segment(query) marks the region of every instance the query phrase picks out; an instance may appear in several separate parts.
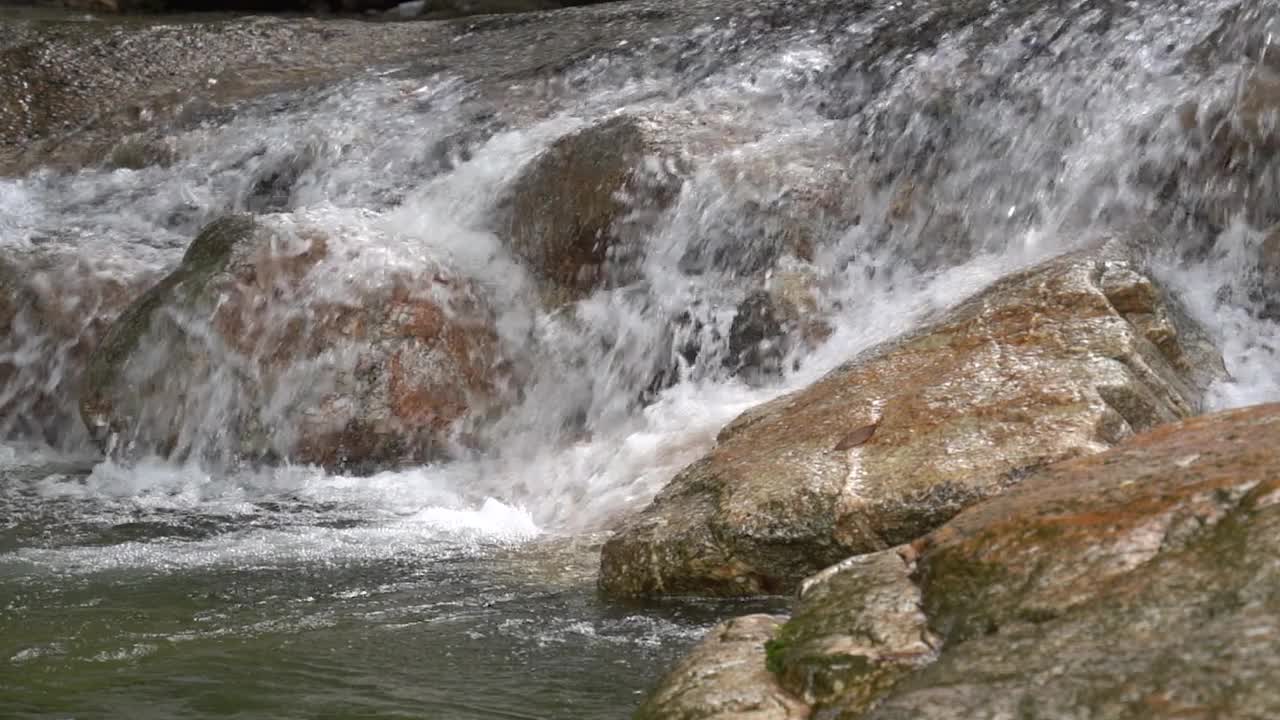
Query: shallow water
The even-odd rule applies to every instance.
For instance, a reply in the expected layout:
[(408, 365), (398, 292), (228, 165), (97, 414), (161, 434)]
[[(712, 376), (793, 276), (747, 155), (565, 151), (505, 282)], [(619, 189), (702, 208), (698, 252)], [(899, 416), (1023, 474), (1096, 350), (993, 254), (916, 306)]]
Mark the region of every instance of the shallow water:
[[(1246, 61), (1242, 54), (1205, 73), (1188, 68), (1184, 53), (1211, 34), (1232, 2), (1143, 5), (1103, 3), (1048, 10), (1035, 3), (853, 6), (752, 5), (677, 37), (648, 37), (578, 55), (538, 83), (485, 84), (458, 70), (377, 66), (324, 89), (276, 93), (166, 135), (171, 164), (36, 171), (0, 181), (0, 250), (72, 257), (102, 277), (133, 278), (168, 270), (203, 224), (230, 211), (249, 211), (283, 232), (319, 229), (342, 251), (315, 291), (335, 296), (384, 283), (393, 272), (443, 267), (474, 280), (498, 312), (502, 351), (528, 365), (528, 386), (496, 424), (474, 428), (483, 450), (461, 451), (453, 462), (355, 477), (304, 467), (248, 469), (229, 459), (220, 428), (237, 407), (216, 376), (190, 378), (181, 442), (202, 465), (147, 459), (104, 463), (90, 446), (70, 399), (69, 422), (50, 431), (51, 449), (13, 441), (0, 447), (0, 717), (247, 717), (625, 718), (663, 669), (719, 617), (784, 604), (684, 602), (634, 606), (604, 603), (593, 592), (597, 542), (617, 516), (642, 506), (680, 469), (709, 448), (722, 425), (753, 405), (805, 385), (866, 348), (905, 332), (1012, 269), (1144, 223), (1157, 272), (1221, 345), (1232, 379), (1210, 390), (1209, 408), (1280, 399), (1280, 323), (1260, 312), (1255, 255), (1264, 230), (1239, 218), (1210, 229), (1161, 213), (1168, 200), (1133, 178), (1145, 163), (1175, 163), (1195, 149), (1178, 136), (1173, 108), (1188, 98), (1225, 103)], [(696, 150), (677, 202), (650, 231), (630, 284), (595, 292), (564, 312), (540, 307), (534, 281), (507, 251), (496, 219), (506, 190), (524, 166), (558, 138), (617, 111), (699, 118), (734, 131)], [(751, 385), (724, 370), (725, 341), (739, 302), (763, 281), (746, 268), (771, 249), (757, 209), (786, 206), (816, 178), (855, 207), (818, 233), (811, 267), (820, 277), (814, 300), (834, 327), (825, 345), (788, 361), (782, 377)], [(0, 358), (17, 367), (0, 400), (19, 399), (0, 427), (10, 437), (36, 412), (36, 389), (56, 393), (72, 359), (42, 328), (20, 324)], [(262, 410), (265, 426), (288, 429), (291, 409), (325, 380), (324, 367), (307, 367)], [(906, 185), (925, 182), (945, 215), (882, 221)], [(681, 381), (643, 400), (655, 367), (678, 362)], [(209, 349), (228, 368), (247, 360), (229, 349)], [(1244, 3), (1259, 17), (1277, 17), (1273, 3)], [(696, 360), (675, 357), (690, 339), (702, 344)]]
[(527, 514), (493, 501), (470, 513), (360, 504), (358, 489), (316, 476), (275, 493), (237, 493), (201, 500), (195, 487), (110, 496), (72, 462), (58, 465), (11, 457), (0, 475), (6, 491), (0, 505), (0, 657), (0, 707), (5, 718), (329, 717), (576, 718), (622, 717), (663, 667), (722, 614), (774, 608), (780, 603), (678, 603), (637, 608), (606, 604), (594, 597), (595, 544), (589, 539), (540, 539)]

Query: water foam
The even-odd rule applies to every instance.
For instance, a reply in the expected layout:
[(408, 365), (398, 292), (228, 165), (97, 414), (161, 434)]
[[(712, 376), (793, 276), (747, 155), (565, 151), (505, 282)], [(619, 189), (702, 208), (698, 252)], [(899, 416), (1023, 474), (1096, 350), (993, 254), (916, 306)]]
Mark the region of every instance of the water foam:
[[(1158, 17), (1116, 16), (1110, 29), (1085, 31), (1099, 11), (1084, 12), (1049, 45), (1029, 53), (1027, 38), (1045, 36), (1057, 17), (1038, 12), (999, 32), (980, 22), (904, 43), (860, 65), (847, 62), (899, 29), (903, 10), (894, 5), (849, 18), (832, 38), (796, 28), (754, 49), (733, 31), (696, 32), (685, 64), (637, 73), (618, 58), (587, 61), (568, 70), (557, 111), (517, 114), (507, 126), (478, 119), (476, 88), (448, 75), (410, 81), (374, 74), (310, 96), (287, 95), (246, 106), (232, 121), (175, 135), (178, 160), (169, 168), (49, 173), (0, 182), (0, 244), (55, 244), (85, 256), (113, 258), (120, 273), (170, 268), (201, 224), (227, 210), (257, 210), (281, 225), (317, 225), (348, 242), (344, 263), (327, 269), (336, 279), (377, 284), (391, 271), (444, 263), (481, 283), (499, 313), (498, 328), (507, 352), (525, 354), (534, 367), (523, 399), (490, 431), (490, 449), (449, 463), (357, 478), (292, 467), (229, 474), (150, 461), (101, 465), (87, 478), (53, 477), (39, 484), (43, 498), (77, 499), (102, 516), (166, 511), (266, 518), (283, 526), (195, 544), (124, 544), (114, 549), (27, 549), (22, 561), (103, 568), (135, 562), (169, 568), (215, 561), (220, 547), (229, 562), (264, 563), (274, 558), (406, 552), (440, 535), (505, 540), (596, 529), (649, 500), (672, 475), (710, 448), (720, 427), (747, 408), (808, 384), (857, 353), (904, 332), (1013, 269), (1077, 246), (1151, 211), (1151, 192), (1130, 179), (1140, 160), (1130, 150), (1136, 130), (1170, 123), (1172, 101), (1217, 91), (1218, 79), (1190, 77), (1162, 47), (1191, 47), (1215, 25), (1211, 7), (1180, 8)], [(493, 222), (496, 207), (518, 173), (553, 141), (619, 109), (650, 115), (689, 115), (734, 128), (740, 135), (700, 157), (673, 207), (651, 233), (635, 285), (597, 292), (566, 311), (539, 308), (533, 280), (508, 251)], [(818, 301), (834, 327), (830, 339), (777, 381), (760, 386), (728, 376), (719, 360), (736, 307), (756, 282), (730, 267), (685, 273), (679, 260), (720, 237), (731, 249), (753, 230), (747, 208), (787, 201), (813, 173), (834, 171), (839, 193), (856, 197), (859, 218), (829, 227), (813, 253), (821, 279)], [(1226, 407), (1280, 397), (1274, 359), (1280, 331), (1242, 301), (1223, 303), (1221, 289), (1236, 284), (1258, 243), (1257, 232), (1237, 229), (1218, 238), (1223, 251), (1205, 261), (1164, 263), (1160, 273), (1221, 342), (1233, 380), (1214, 389), (1213, 406)], [(703, 350), (677, 383), (639, 402), (655, 365), (668, 361), (672, 318), (686, 312), (700, 324)], [(886, 221), (912, 182), (924, 183), (951, 214), (940, 220), (917, 213)], [(317, 527), (336, 518), (368, 525), (353, 530)], [(191, 429), (208, 435), (218, 420), (216, 414)]]

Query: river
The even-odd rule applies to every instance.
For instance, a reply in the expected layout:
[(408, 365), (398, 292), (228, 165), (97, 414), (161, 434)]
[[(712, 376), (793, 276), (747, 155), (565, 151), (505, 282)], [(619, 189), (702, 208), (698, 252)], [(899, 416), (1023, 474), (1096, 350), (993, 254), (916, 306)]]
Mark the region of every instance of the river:
[[(1197, 69), (1187, 60), (1239, 2), (930, 3), (745, 5), (719, 13), (695, 2), (678, 36), (660, 25), (547, 70), (541, 84), (487, 85), (448, 64), (380, 62), (335, 82), (253, 98), (164, 135), (172, 161), (135, 167), (33, 168), (0, 180), (0, 248), (13, 252), (57, 250), (104, 274), (132, 278), (166, 271), (205, 223), (233, 210), (332, 232), (344, 254), (343, 278), (369, 279), (442, 261), (477, 280), (498, 312), (501, 347), (529, 367), (526, 390), (485, 435), (484, 449), (436, 464), (347, 474), (306, 466), (252, 467), (222, 461), (220, 424), (227, 415), (215, 382), (192, 390), (209, 398), (181, 429), (199, 461), (102, 459), (75, 422), (38, 442), (17, 432), (37, 388), (56, 382), (70, 361), (42, 327), (18, 325), (2, 359), (17, 368), (4, 388), (8, 442), (0, 447), (0, 716), (7, 718), (623, 718), (664, 669), (719, 618), (786, 605), (786, 597), (741, 603), (684, 600), (628, 606), (598, 599), (593, 585), (599, 545), (614, 518), (645, 505), (671, 476), (710, 447), (719, 428), (747, 408), (807, 384), (857, 353), (901, 333), (1013, 269), (1141, 222), (1159, 274), (1223, 347), (1232, 379), (1211, 389), (1210, 406), (1230, 407), (1280, 398), (1280, 325), (1259, 303), (1252, 260), (1263, 234), (1238, 214), (1216, 224), (1165, 212), (1169, 192), (1142, 179), (1196, 152), (1179, 136), (1175, 108), (1190, 98), (1208, 105), (1231, 100), (1243, 53)], [(630, 282), (578, 299), (573, 316), (539, 306), (533, 280), (508, 251), (493, 221), (512, 182), (551, 142), (615, 112), (696, 118), (735, 132), (696, 154), (674, 206), (648, 231)], [(858, 209), (822, 225), (809, 263), (823, 277), (814, 296), (832, 324), (830, 338), (764, 381), (747, 381), (726, 370), (726, 343), (737, 307), (759, 279), (747, 269), (775, 240), (766, 228), (805, 185), (824, 172)], [(937, 221), (879, 222), (914, 177), (940, 201)], [(701, 350), (680, 360), (680, 380), (650, 393), (653, 372), (692, 340)], [(575, 24), (643, 9), (652, 3), (567, 11)], [(1272, 3), (1245, 3), (1245, 18), (1279, 18)], [(1213, 188), (1193, 183), (1181, 196), (1204, 200)], [(1267, 32), (1266, 25), (1241, 21), (1229, 33)]]

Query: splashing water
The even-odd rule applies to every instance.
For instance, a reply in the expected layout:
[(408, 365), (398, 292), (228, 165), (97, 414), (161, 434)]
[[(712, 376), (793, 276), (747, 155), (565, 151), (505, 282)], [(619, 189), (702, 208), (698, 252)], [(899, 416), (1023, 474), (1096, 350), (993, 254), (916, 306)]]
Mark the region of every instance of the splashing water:
[[(1213, 391), (1218, 407), (1276, 398), (1276, 325), (1251, 306), (1249, 282), (1262, 230), (1242, 220), (1219, 228), (1159, 217), (1160, 191), (1137, 180), (1145, 165), (1185, 163), (1189, 141), (1178, 135), (1173, 109), (1187, 100), (1224, 104), (1248, 57), (1228, 58), (1207, 74), (1187, 70), (1188, 52), (1220, 29), (1219, 8), (1170, 6), (1149, 16), (1116, 5), (1084, 3), (1062, 14), (1016, 9), (990, 16), (971, 8), (934, 8), (914, 16), (901, 7), (793, 18), (779, 28), (761, 29), (759, 16), (681, 39), (653, 38), (675, 61), (637, 74), (632, 56), (609, 52), (565, 70), (559, 110), (539, 121), (536, 107), (476, 120), (477, 84), (446, 73), (421, 80), (378, 70), (319, 92), (284, 94), (244, 105), (232, 119), (166, 137), (176, 160), (168, 166), (36, 173), (0, 182), (0, 228), (6, 252), (40, 254), (55, 282), (67, 261), (136, 289), (168, 270), (203, 223), (231, 211), (275, 213), (283, 222), (324, 228), (344, 245), (342, 275), (375, 284), (395, 271), (445, 263), (479, 282), (498, 311), (504, 352), (533, 366), (522, 398), (489, 433), (498, 438), (482, 456), (393, 475), (407, 486), (446, 486), (464, 506), (492, 497), (526, 510), (543, 529), (587, 529), (650, 497), (672, 473), (707, 448), (719, 426), (747, 407), (804, 384), (862, 349), (905, 330), (1005, 272), (1135, 222), (1155, 226), (1160, 271), (1219, 337), (1234, 381)], [(675, 205), (650, 232), (632, 284), (593, 293), (568, 311), (538, 310), (536, 282), (507, 250), (493, 218), (508, 186), (550, 142), (617, 111), (658, 118), (693, 116), (731, 130), (698, 151)], [(736, 309), (780, 251), (768, 232), (788, 203), (816, 189), (840, 199), (842, 213), (819, 227), (813, 252), (814, 299), (833, 329), (828, 342), (785, 365), (797, 368), (762, 387), (727, 376), (723, 355)], [(19, 435), (36, 410), (27, 399), (67, 404), (69, 364), (77, 351), (18, 314), (6, 360), (16, 370), (5, 384), (6, 432)], [(181, 429), (194, 440), (215, 437), (229, 406), (192, 412)], [(83, 451), (87, 441), (72, 410), (44, 435), (62, 450)], [(682, 379), (647, 405), (640, 401), (655, 369), (676, 364)], [(232, 485), (247, 493), (279, 472), (259, 471)], [(1215, 247), (1194, 262), (1184, 261), (1187, 246)], [(192, 482), (227, 483), (192, 467)], [(693, 343), (697, 357), (674, 357)], [(712, 258), (690, 269), (690, 257)]]
[[(1244, 207), (1222, 200), (1222, 177), (1205, 175), (1205, 141), (1186, 129), (1178, 110), (1194, 102), (1205, 119), (1234, 107), (1268, 47), (1278, 9), (1273, 2), (1162, 3), (1158, 12), (1106, 1), (1055, 7), (966, 3), (754, 9), (684, 36), (643, 39), (576, 59), (537, 94), (515, 83), (497, 88), (446, 70), (425, 78), (380, 67), (322, 90), (284, 93), (245, 103), (230, 117), (164, 137), (173, 162), (130, 169), (41, 170), (0, 181), (0, 252), (45, 275), (85, 328), (58, 335), (19, 307), (0, 355), (0, 432), (53, 445), (40, 450), (5, 450), (3, 508), (12, 519), (0, 535), (0, 573), (31, 579), (43, 571), (84, 577), (139, 568), (158, 573), (428, 558), (596, 531), (650, 499), (677, 471), (707, 451), (721, 426), (749, 407), (805, 385), (863, 350), (910, 329), (1005, 273), (1107, 234), (1130, 234), (1149, 243), (1155, 271), (1216, 337), (1232, 379), (1211, 389), (1210, 406), (1227, 407), (1280, 399), (1280, 323), (1268, 308), (1258, 250), (1275, 215), (1276, 159), (1255, 157), (1231, 181), (1274, 199)], [(474, 430), (484, 441), (448, 462), (357, 477), (298, 466), (243, 468), (147, 460), (82, 467), (91, 450), (75, 409), (72, 369), (107, 293), (135, 293), (172, 268), (203, 224), (235, 210), (255, 213), (277, 227), (321, 227), (341, 251), (323, 290), (339, 296), (401, 272), (443, 266), (474, 281), (495, 312), (501, 355), (524, 366), (524, 384), (498, 420)], [(513, 182), (554, 141), (621, 112), (651, 119), (682, 148), (681, 187), (672, 205), (646, 229), (642, 252), (626, 261), (626, 283), (596, 290), (565, 308), (542, 304), (537, 279), (511, 252), (498, 217)], [(734, 376), (727, 360), (735, 316), (749, 294), (784, 283), (796, 267), (829, 334), (818, 346), (792, 348), (776, 377)], [(180, 428), (192, 444), (213, 444), (237, 401), (215, 377), (191, 391), (205, 400)], [(323, 382), (323, 370), (308, 366), (268, 407), (268, 424), (288, 429), (300, 398)], [(809, 247), (798, 253), (788, 239), (801, 230)], [(228, 349), (220, 362), (244, 362)]]

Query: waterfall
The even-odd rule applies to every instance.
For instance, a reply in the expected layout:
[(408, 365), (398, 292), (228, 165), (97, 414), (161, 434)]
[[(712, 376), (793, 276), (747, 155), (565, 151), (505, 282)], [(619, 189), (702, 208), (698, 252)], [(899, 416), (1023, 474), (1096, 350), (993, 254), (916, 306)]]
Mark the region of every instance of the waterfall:
[[(234, 381), (287, 339), (238, 348), (216, 339), (208, 309), (170, 318), (203, 343), (197, 368), (152, 347), (148, 366), (180, 395), (159, 396), (183, 452), (106, 460), (76, 492), (212, 503), (312, 493), (399, 514), (480, 507), (487, 497), (521, 510), (538, 529), (558, 531), (593, 529), (648, 500), (673, 473), (708, 449), (721, 425), (755, 404), (803, 386), (857, 353), (906, 330), (1011, 270), (1107, 234), (1128, 234), (1148, 244), (1158, 271), (1222, 343), (1233, 381), (1214, 388), (1211, 405), (1224, 407), (1280, 398), (1273, 360), (1280, 334), (1257, 258), (1276, 209), (1273, 199), (1242, 209), (1227, 197), (1244, 181), (1266, 198), (1278, 172), (1272, 157), (1251, 156), (1227, 179), (1205, 165), (1218, 131), (1249, 122), (1232, 115), (1266, 55), (1275, 9), (1266, 2), (1161, 3), (1159, 13), (1108, 1), (1057, 6), (964, 4), (782, 5), (719, 18), (703, 5), (690, 6), (690, 28), (639, 30), (631, 41), (571, 56), (547, 78), (478, 78), (464, 69), (376, 65), (321, 88), (289, 89), (239, 103), (232, 112), (129, 141), (102, 163), (74, 171), (37, 169), (0, 180), (0, 245), (6, 269), (34, 300), (13, 308), (0, 356), (0, 431), (15, 441), (37, 441), (74, 456), (94, 453), (77, 412), (75, 367), (121, 305), (173, 269), (203, 225), (231, 213), (251, 213), (281, 238), (324, 235), (328, 254), (300, 287), (310, 302), (357, 305), (399, 277), (460, 277), (493, 314), (494, 354), (513, 369), (498, 389), (498, 409), (457, 420), (443, 456), (353, 473), (293, 465), (238, 463), (227, 429), (249, 404), (267, 433), (288, 437), (344, 362), (338, 355), (306, 358), (274, 381), (267, 397), (247, 398)], [(510, 196), (523, 173), (558, 141), (619, 117), (642, 118), (666, 144), (679, 190), (655, 212), (643, 197), (626, 199), (645, 215), (604, 282), (565, 302), (549, 302), (537, 274), (511, 248)], [(773, 347), (764, 373), (740, 372), (732, 340), (747, 322), (746, 300), (791, 284), (821, 328), (814, 340)], [(278, 336), (308, 306), (293, 296), (254, 317)], [(460, 35), (507, 32), (481, 25)]]

